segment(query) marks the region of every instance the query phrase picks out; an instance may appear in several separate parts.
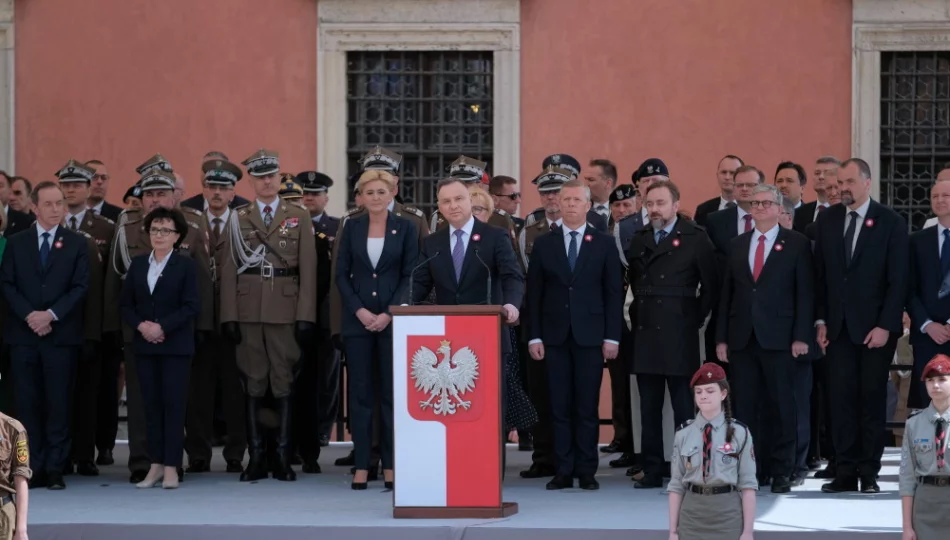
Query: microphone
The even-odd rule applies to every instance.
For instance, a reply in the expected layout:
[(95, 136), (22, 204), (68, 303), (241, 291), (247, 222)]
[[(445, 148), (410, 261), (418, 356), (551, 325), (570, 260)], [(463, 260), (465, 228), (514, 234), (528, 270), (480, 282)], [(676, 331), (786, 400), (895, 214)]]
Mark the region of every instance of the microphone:
[(486, 270), (487, 274), (487, 305), (492, 305), (491, 298), (492, 287), (491, 282), (491, 272), (488, 266), (480, 256), (479, 251), (477, 247), (474, 248), (474, 253), (477, 259), (479, 260)]
[(433, 255), (427, 258), (416, 266), (413, 269), (410, 274), (409, 293), (408, 305), (414, 305), (413, 296), (414, 275), (416, 271), (438, 256), (440, 255), (440, 251), (436, 251)]

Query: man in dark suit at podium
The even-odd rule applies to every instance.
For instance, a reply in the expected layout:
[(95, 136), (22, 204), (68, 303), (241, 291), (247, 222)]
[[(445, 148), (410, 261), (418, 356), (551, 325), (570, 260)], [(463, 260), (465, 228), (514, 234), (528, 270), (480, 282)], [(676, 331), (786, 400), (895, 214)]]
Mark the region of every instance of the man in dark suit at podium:
[(547, 364), (558, 474), (546, 485), (549, 491), (573, 487), (573, 477), (577, 476), (582, 489), (595, 490), (600, 487), (594, 477), (597, 467), (598, 401), (603, 371), (603, 360), (616, 361), (621, 331), (623, 300), (621, 269), (616, 260), (616, 244), (611, 236), (588, 226), (586, 216), (591, 204), (590, 190), (581, 181), (573, 180), (564, 184), (559, 195), (562, 226), (536, 239), (528, 267), (529, 351), (534, 361), (545, 359)]

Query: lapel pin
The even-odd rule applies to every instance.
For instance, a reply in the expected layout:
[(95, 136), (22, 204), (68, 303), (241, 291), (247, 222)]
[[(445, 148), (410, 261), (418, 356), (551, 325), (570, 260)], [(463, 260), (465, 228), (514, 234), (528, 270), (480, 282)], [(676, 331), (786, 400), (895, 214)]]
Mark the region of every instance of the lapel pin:
[(479, 242), (481, 238), (479, 233), (478, 235), (477, 233), (473, 235), (472, 236), (471, 240), (475, 242)]
[(395, 235), (397, 234), (397, 230), (395, 229), (394, 228), (391, 232), (391, 234)]
[(779, 252), (783, 250), (784, 248), (782, 244), (781, 243), (777, 243), (774, 248), (774, 250)]
[(59, 237), (54, 244), (54, 247), (58, 249), (63, 247), (62, 237)]
[(679, 247), (680, 243), (680, 239), (676, 238), (672, 240), (672, 245), (675, 247)]
[(584, 241), (587, 242), (592, 242), (592, 235), (588, 234), (587, 233), (584, 237)]
[(873, 219), (868, 218), (865, 222), (865, 226), (871, 228), (869, 227), (873, 227), (875, 222), (874, 221)]

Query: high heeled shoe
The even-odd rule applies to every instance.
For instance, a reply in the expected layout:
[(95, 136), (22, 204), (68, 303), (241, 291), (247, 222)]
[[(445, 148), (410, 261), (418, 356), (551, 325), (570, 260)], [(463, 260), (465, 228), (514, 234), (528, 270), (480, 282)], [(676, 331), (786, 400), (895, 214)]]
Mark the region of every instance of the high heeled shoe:
[(351, 489), (354, 490), (365, 490), (369, 487), (367, 482), (352, 482), (351, 485)]
[(179, 479), (177, 471), (173, 476), (165, 475), (162, 484), (162, 489), (177, 489), (179, 486)]
[(164, 474), (165, 473), (161, 472), (155, 476), (150, 478), (151, 475), (147, 475), (145, 479), (140, 482), (136, 484), (136, 488), (143, 489), (149, 489), (154, 487), (163, 480)]

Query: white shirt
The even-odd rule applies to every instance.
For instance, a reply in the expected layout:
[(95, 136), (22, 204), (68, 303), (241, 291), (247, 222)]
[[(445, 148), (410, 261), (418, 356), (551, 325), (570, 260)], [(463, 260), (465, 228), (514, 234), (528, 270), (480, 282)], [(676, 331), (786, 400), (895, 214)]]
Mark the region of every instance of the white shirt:
[(85, 208), (76, 214), (72, 214), (68, 213), (64, 219), (64, 223), (66, 227), (72, 229), (71, 225), (72, 225), (71, 221), (75, 216), (76, 226), (76, 230), (80, 229), (87, 209)]
[(318, 224), (319, 224), (324, 214), (322, 212), (321, 214), (314, 216), (311, 217), (313, 223)]
[(376, 267), (382, 253), (384, 245), (385, 237), (376, 238), (368, 237), (367, 240), (367, 254), (374, 268)]
[(206, 207), (206, 215), (210, 229), (214, 230), (215, 225), (213, 220), (217, 218), (222, 220), (220, 225), (221, 229), (218, 233), (219, 234), (224, 231), (225, 226), (228, 222), (230, 214), (230, 207), (225, 207), (224, 213), (219, 217), (212, 214)]
[(104, 199), (98, 203), (90, 208), (96, 215), (101, 215), (101, 211), (103, 207), (105, 201)]
[[(852, 242), (852, 254), (856, 245), (862, 229), (865, 224), (865, 219), (870, 203), (870, 197), (864, 204), (854, 210), (858, 215), (854, 235)], [(846, 233), (852, 219), (851, 214), (852, 209), (846, 207), (846, 214), (843, 235)]]
[[(944, 232), (947, 228), (937, 222), (934, 224), (937, 228), (938, 250), (938, 258), (942, 251), (945, 247), (944, 237)], [(924, 334), (926, 326), (932, 322), (932, 320), (928, 319), (920, 326), (920, 331)], [(950, 324), (950, 319), (945, 323)], [(950, 246), (945, 246), (948, 248), (950, 248)]]
[(264, 208), (269, 206), (271, 210), (271, 217), (274, 218), (277, 212), (278, 206), (281, 202), (279, 198), (268, 204), (258, 200), (256, 200), (262, 220), (266, 223)]
[[(741, 207), (737, 205), (736, 207), (737, 211), (737, 228), (738, 234), (743, 234), (745, 231), (745, 221), (744, 216), (751, 215), (747, 212)], [(754, 222), (752, 226), (754, 229)]]
[(641, 210), (641, 224), (645, 227), (646, 225), (650, 223), (648, 215), (648, 211), (645, 204)]
[(764, 264), (773, 248), (779, 231), (779, 227), (777, 224), (765, 233), (760, 232), (758, 229), (753, 229), (752, 239), (750, 245), (748, 258), (750, 270), (754, 273), (754, 266), (755, 254), (759, 244), (759, 237), (765, 237), (765, 244), (763, 262)]
[(449, 228), (450, 234), (450, 255), (454, 252), (455, 246), (458, 240), (456, 233), (457, 230), (461, 230), (465, 233), (462, 236), (463, 253), (467, 251), (468, 244), (470, 239), (475, 219), (474, 217), (470, 217), (470, 219), (465, 223), (461, 229), (457, 229), (450, 224)]
[(595, 212), (608, 219), (610, 215), (610, 209), (608, 203), (593, 203), (592, 208)]
[(718, 210), (722, 210), (727, 208), (730, 203), (735, 203), (735, 201), (729, 201), (720, 196), (719, 207), (718, 205)]
[[(54, 244), (56, 240), (56, 234), (58, 230), (58, 224), (48, 231), (44, 230), (40, 224), (36, 222), (37, 237), (38, 243), (38, 248), (42, 250), (43, 240), (43, 234), (49, 232), (48, 240), (51, 254), (53, 249), (57, 249)], [(51, 314), (54, 320), (58, 322), (58, 318), (54, 312), (50, 309), (46, 311)]]
[(166, 265), (172, 254), (169, 252), (161, 262), (156, 261), (154, 249), (150, 254), (148, 259), (149, 263), (149, 267), (147, 275), (147, 281), (150, 292), (154, 292), (154, 288)]
[(817, 202), (815, 210), (814, 211), (813, 218), (812, 222), (817, 221), (817, 218), (822, 208), (826, 208), (830, 207), (830, 204), (826, 202), (825, 203), (819, 202)]
[(392, 199), (388, 206), (388, 210), (391, 212), (393, 211), (395, 203), (395, 199)]
[[(576, 237), (576, 247), (578, 256), (581, 249), (581, 245), (584, 240), (584, 236), (586, 229), (586, 222), (582, 226), (574, 231), (578, 233)], [(565, 249), (565, 254), (569, 253), (569, 249), (571, 238), (571, 234), (572, 230), (566, 226), (562, 226), (563, 237)]]
[(924, 228), (928, 228), (937, 224), (938, 222), (938, 218), (936, 217), (932, 217), (926, 221), (923, 227)]
[(551, 221), (551, 220), (546, 218), (549, 230), (553, 226), (551, 225), (556, 225), (560, 227), (562, 224), (562, 219), (559, 218), (559, 219), (555, 221)]

